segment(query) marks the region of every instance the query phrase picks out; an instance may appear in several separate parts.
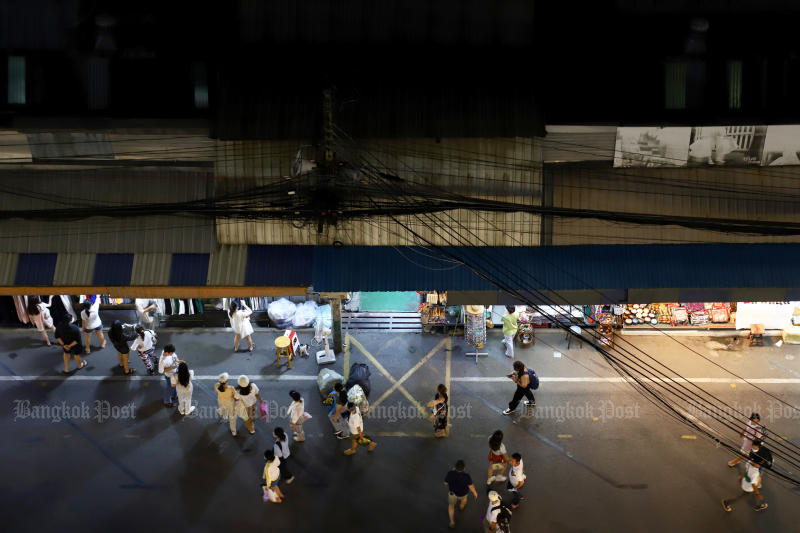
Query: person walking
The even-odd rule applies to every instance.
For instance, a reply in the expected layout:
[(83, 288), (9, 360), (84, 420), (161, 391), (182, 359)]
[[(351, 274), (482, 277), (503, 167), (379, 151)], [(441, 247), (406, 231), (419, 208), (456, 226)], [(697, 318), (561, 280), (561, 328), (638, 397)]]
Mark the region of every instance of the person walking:
[(728, 466), (732, 468), (733, 467), (744, 459), (748, 457), (751, 451), (754, 440), (758, 439), (759, 440), (763, 439), (764, 433), (764, 429), (760, 422), (760, 415), (757, 413), (752, 413), (748, 420), (747, 425), (740, 434), (740, 438), (742, 438), (742, 445), (740, 450), (741, 454), (732, 460), (728, 462)]
[(90, 354), (90, 342), (92, 332), (96, 332), (97, 336), (101, 343), (101, 349), (106, 347), (106, 342), (103, 333), (103, 326), (99, 314), (100, 299), (98, 298), (93, 305), (88, 299), (82, 303), (82, 308), (81, 315), (83, 330), (86, 337), (85, 350), (86, 354)]
[(732, 504), (741, 499), (746, 498), (752, 498), (754, 511), (761, 511), (766, 509), (769, 505), (764, 501), (764, 498), (760, 491), (762, 483), (761, 469), (766, 462), (763, 458), (755, 454), (751, 454), (745, 472), (739, 479), (741, 492), (736, 496), (732, 498), (722, 500), (722, 507), (727, 513), (733, 510)]
[(235, 400), (234, 396), (235, 392), (234, 388), (227, 385), (229, 377), (228, 373), (222, 373), (218, 378), (218, 382), (214, 388), (217, 394), (218, 404), (218, 412), (221, 417), (221, 421), (228, 421), (230, 430), (232, 435), (236, 437), (236, 427), (237, 417), (235, 409)]
[(455, 504), (459, 503), (459, 510), (463, 511), (466, 505), (469, 492), (471, 492), (477, 501), (478, 495), (470, 475), (465, 472), (465, 461), (458, 459), (455, 464), (454, 470), (450, 470), (447, 474), (444, 480), (444, 484), (448, 487), (448, 505), (449, 525), (450, 529), (455, 527)]
[(273, 449), (265, 450), (264, 456), (266, 463), (263, 472), (264, 486), (264, 493), (268, 490), (273, 490), (277, 498), (273, 503), (281, 503), (285, 497), (280, 489), (278, 484), (281, 477), (280, 470), (281, 459), (276, 456)]
[(178, 396), (176, 387), (178, 382), (178, 368), (180, 363), (184, 362), (184, 359), (179, 359), (175, 352), (175, 347), (171, 344), (167, 344), (159, 357), (158, 372), (164, 376), (165, 380), (165, 386), (163, 396), (163, 403), (165, 407), (175, 407), (178, 400)]
[(109, 330), (108, 337), (118, 354), (119, 367), (123, 367), (125, 375), (135, 373), (135, 370), (129, 367), (129, 358), (130, 348), (128, 344), (128, 340), (133, 340), (136, 336), (135, 331), (131, 325), (127, 324), (123, 325), (119, 320), (115, 320)]
[(447, 437), (447, 432), (449, 419), (448, 415), (449, 411), (447, 388), (444, 384), (437, 385), (437, 391), (433, 400), (426, 405), (434, 410), (431, 418), (434, 422), (434, 436), (438, 438)]
[(288, 393), (293, 400), (288, 409), (288, 414), (290, 421), (291, 428), (294, 433), (294, 442), (305, 442), (305, 434), (303, 430), (303, 425), (305, 421), (305, 417), (304, 400), (299, 392), (293, 390)]
[(528, 369), (521, 361), (515, 361), (513, 365), (513, 372), (507, 376), (513, 380), (517, 386), (513, 397), (509, 404), (508, 408), (503, 411), (503, 415), (509, 415), (514, 413), (521, 399), (526, 397), (525, 406), (535, 406), (535, 398), (532, 392), (532, 371)]
[(519, 507), (521, 500), (525, 499), (520, 493), (520, 491), (525, 482), (526, 478), (521, 453), (512, 453), (510, 460), (510, 467), (507, 485), (507, 489), (512, 494), (511, 508), (515, 509)]
[(250, 382), (249, 378), (245, 375), (240, 375), (237, 381), (238, 388), (233, 396), (237, 402), (236, 406), (237, 416), (243, 420), (245, 426), (251, 434), (255, 433), (254, 421), (259, 417), (258, 408), (263, 401), (260, 395), (259, 389), (256, 384)]
[(130, 351), (137, 350), (140, 358), (144, 364), (150, 376), (155, 375), (157, 368), (157, 361), (154, 362), (155, 341), (156, 337), (153, 331), (145, 328), (140, 325), (136, 325), (135, 330), (137, 337), (130, 347)]
[(55, 337), (58, 343), (63, 347), (64, 372), (65, 376), (70, 374), (69, 367), (69, 363), (71, 356), (77, 364), (77, 371), (87, 366), (88, 362), (81, 359), (81, 354), (83, 350), (81, 331), (69, 318), (60, 323), (56, 328)]
[(507, 479), (504, 475), (508, 462), (508, 457), (505, 445), (502, 442), (504, 436), (502, 430), (496, 430), (490, 437), (488, 442), (489, 446), (489, 452), (488, 457), (489, 465), (487, 483), (487, 487), (496, 481), (502, 482)]
[(483, 519), (484, 533), (492, 533), (497, 532), (498, 518), (501, 508), (502, 501), (499, 495), (496, 491), (490, 491), (488, 494), (489, 504)]
[(514, 342), (518, 329), (518, 324), (519, 316), (516, 312), (515, 306), (509, 305), (505, 305), (507, 313), (502, 317), (503, 331), (503, 342), (505, 345), (505, 355), (510, 358), (514, 358)]
[(342, 383), (335, 383), (334, 390), (328, 395), (334, 400), (329, 409), (329, 419), (334, 429), (334, 435), (341, 440), (345, 440), (350, 438), (350, 433), (347, 421), (343, 419), (343, 414), (347, 409), (347, 397)]
[(178, 403), (178, 410), (181, 415), (189, 415), (195, 410), (195, 406), (191, 405), (193, 388), (192, 381), (194, 374), (193, 370), (190, 370), (185, 362), (182, 359), (178, 366), (177, 373), (177, 384), (176, 384)]
[(235, 334), (234, 341), (234, 352), (238, 352), (238, 348), (240, 340), (243, 336), (246, 340), (248, 345), (248, 349), (251, 353), (255, 347), (251, 337), (254, 331), (250, 319), (252, 311), (247, 305), (242, 302), (242, 308), (233, 300), (230, 305), (229, 315), (231, 326)]
[(357, 445), (360, 444), (368, 446), (368, 453), (373, 451), (378, 444), (365, 437), (363, 431), (363, 419), (359, 409), (354, 403), (350, 402), (347, 404), (348, 410), (343, 412), (343, 416), (348, 422), (349, 431), (351, 436), (352, 444), (351, 448), (344, 451), (344, 455), (352, 455), (356, 453)]
[(288, 460), (291, 455), (288, 438), (282, 427), (276, 427), (273, 432), (273, 437), (275, 438), (274, 449), (275, 456), (280, 459), (279, 469), (280, 467), (281, 478), (285, 480), (286, 484), (290, 484), (294, 481), (294, 477), (289, 470)]
[(52, 302), (52, 296), (50, 296), (47, 303), (42, 302), (38, 296), (28, 296), (27, 313), (31, 321), (43, 338), (47, 346), (52, 346), (46, 329), (55, 332), (56, 329), (49, 311), (49, 308)]

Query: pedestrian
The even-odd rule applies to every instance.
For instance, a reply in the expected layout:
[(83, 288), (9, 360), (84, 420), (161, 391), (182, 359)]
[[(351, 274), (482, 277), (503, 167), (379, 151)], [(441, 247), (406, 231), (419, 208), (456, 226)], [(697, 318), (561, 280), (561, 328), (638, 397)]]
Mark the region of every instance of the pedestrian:
[(348, 410), (343, 412), (343, 416), (348, 422), (349, 431), (351, 436), (352, 444), (351, 448), (344, 451), (344, 455), (355, 455), (358, 444), (368, 446), (368, 452), (372, 452), (378, 444), (364, 436), (363, 429), (363, 419), (359, 409), (354, 403), (350, 402), (347, 404)]
[(521, 496), (520, 491), (526, 480), (522, 458), (520, 453), (512, 453), (510, 460), (510, 469), (507, 484), (507, 488), (512, 496), (511, 508), (516, 509), (525, 498)]
[(140, 325), (136, 325), (135, 330), (137, 337), (130, 347), (130, 351), (137, 350), (140, 358), (144, 364), (150, 376), (155, 374), (157, 367), (157, 362), (153, 361), (153, 356), (155, 349), (155, 335), (152, 330), (146, 329)]
[(251, 434), (255, 433), (254, 421), (259, 417), (258, 408), (263, 401), (260, 395), (259, 390), (256, 384), (250, 382), (249, 378), (245, 375), (240, 375), (237, 381), (238, 388), (233, 396), (237, 402), (236, 406), (237, 416), (243, 420), (245, 426)]
[(514, 358), (514, 342), (518, 329), (518, 324), (519, 316), (516, 312), (515, 306), (509, 305), (505, 305), (507, 313), (502, 317), (503, 329), (503, 342), (505, 345), (505, 355), (510, 358)]
[(490, 437), (488, 442), (489, 446), (489, 451), (488, 458), (489, 464), (487, 485), (490, 485), (496, 481), (506, 481), (505, 471), (508, 463), (508, 458), (506, 448), (502, 442), (504, 436), (502, 430), (496, 430)]
[(304, 400), (299, 392), (293, 390), (288, 393), (293, 400), (288, 409), (288, 415), (290, 419), (290, 424), (294, 434), (294, 442), (305, 442), (305, 435), (303, 427), (305, 420)]
[(109, 330), (108, 335), (110, 341), (117, 351), (118, 355), (119, 366), (123, 368), (126, 375), (135, 373), (135, 370), (129, 367), (129, 357), (130, 349), (127, 341), (135, 339), (136, 334), (131, 325), (127, 324), (123, 325), (119, 320), (115, 320)]
[(97, 336), (101, 343), (101, 349), (106, 347), (106, 342), (103, 333), (103, 326), (99, 314), (100, 299), (98, 298), (93, 305), (88, 299), (82, 303), (82, 308), (81, 315), (83, 330), (86, 337), (85, 350), (86, 354), (90, 354), (90, 342), (92, 332), (96, 332)]
[(509, 404), (508, 408), (503, 411), (503, 415), (509, 415), (514, 413), (523, 395), (526, 399), (525, 406), (535, 406), (535, 399), (532, 390), (532, 375), (533, 371), (528, 369), (521, 361), (515, 361), (513, 365), (514, 371), (506, 376), (512, 379), (517, 386), (513, 397)]
[(763, 439), (764, 433), (764, 429), (760, 422), (760, 415), (757, 413), (752, 413), (748, 420), (747, 425), (740, 433), (740, 438), (742, 438), (742, 445), (740, 450), (741, 454), (728, 462), (728, 467), (733, 467), (744, 459), (749, 456), (754, 440), (759, 439), (759, 440)]
[(240, 309), (238, 304), (233, 301), (230, 304), (229, 314), (231, 326), (235, 334), (234, 341), (234, 352), (238, 352), (239, 341), (243, 336), (246, 340), (248, 345), (248, 349), (251, 353), (255, 347), (251, 337), (254, 331), (250, 321), (250, 316), (253, 312), (247, 305), (242, 302), (242, 309)]
[(347, 398), (343, 384), (338, 382), (334, 384), (334, 389), (328, 396), (332, 398), (333, 402), (329, 408), (329, 419), (335, 431), (334, 435), (341, 440), (350, 439), (350, 433), (348, 425), (342, 415), (347, 409)]
[(751, 454), (744, 474), (739, 477), (740, 487), (741, 491), (738, 496), (730, 499), (722, 499), (722, 508), (727, 512), (731, 512), (733, 508), (731, 504), (743, 498), (752, 497), (755, 511), (761, 511), (767, 508), (768, 504), (763, 501), (764, 499), (760, 491), (762, 483), (761, 469), (766, 462), (763, 458), (754, 454)]
[(194, 374), (192, 369), (191, 371), (182, 359), (178, 366), (177, 373), (177, 382), (176, 386), (177, 392), (179, 413), (183, 415), (189, 415), (195, 410), (195, 406), (191, 405), (193, 388), (192, 381)]
[(459, 504), (459, 510), (463, 511), (466, 505), (469, 492), (471, 492), (477, 501), (478, 495), (470, 475), (465, 472), (465, 461), (458, 459), (455, 464), (455, 469), (448, 472), (444, 480), (444, 484), (449, 488), (448, 497), (449, 528), (455, 528), (455, 506), (458, 501)]
[(137, 298), (135, 301), (136, 309), (139, 320), (139, 324), (143, 326), (143, 328), (152, 330), (155, 326), (155, 318), (157, 310), (157, 305), (155, 300), (147, 298)]
[(497, 531), (498, 522), (498, 518), (501, 508), (501, 499), (499, 495), (496, 491), (492, 491), (488, 492), (489, 504), (483, 519), (484, 533), (492, 533)]
[(175, 407), (178, 400), (178, 396), (176, 388), (178, 381), (178, 368), (180, 363), (184, 362), (184, 359), (179, 359), (175, 352), (175, 347), (171, 344), (167, 344), (164, 348), (159, 358), (158, 371), (165, 377), (165, 386), (163, 396), (163, 403), (165, 407)]
[(291, 455), (288, 438), (282, 427), (276, 427), (273, 432), (273, 437), (275, 438), (274, 451), (276, 457), (280, 458), (280, 468), (281, 478), (284, 479), (287, 484), (291, 484), (294, 480), (294, 477), (289, 470), (288, 460)]
[(280, 471), (281, 459), (276, 456), (273, 449), (265, 450), (264, 457), (266, 462), (263, 473), (264, 484), (263, 486), (266, 493), (268, 489), (274, 491), (276, 498), (272, 503), (282, 503), (284, 496), (278, 485), (281, 476)]
[(222, 421), (228, 420), (230, 430), (232, 435), (236, 437), (236, 426), (237, 418), (235, 409), (234, 388), (226, 385), (229, 377), (228, 373), (222, 373), (218, 378), (218, 382), (214, 387), (217, 394), (218, 404), (218, 411)]
[(449, 409), (447, 389), (444, 384), (439, 384), (433, 400), (426, 405), (434, 410), (431, 418), (434, 422), (434, 436), (438, 438), (447, 436), (447, 431), (449, 419), (448, 415)]
[(70, 356), (74, 359), (77, 365), (77, 371), (83, 368), (89, 364), (81, 359), (81, 354), (83, 350), (81, 331), (76, 325), (72, 323), (72, 319), (68, 318), (58, 325), (55, 332), (55, 337), (58, 343), (63, 347), (64, 372), (65, 376), (70, 374), (69, 367)]
[(42, 302), (38, 296), (28, 296), (27, 314), (43, 338), (47, 346), (52, 346), (46, 330), (50, 330), (54, 333), (56, 329), (49, 311), (52, 300), (52, 296), (50, 296), (47, 303)]

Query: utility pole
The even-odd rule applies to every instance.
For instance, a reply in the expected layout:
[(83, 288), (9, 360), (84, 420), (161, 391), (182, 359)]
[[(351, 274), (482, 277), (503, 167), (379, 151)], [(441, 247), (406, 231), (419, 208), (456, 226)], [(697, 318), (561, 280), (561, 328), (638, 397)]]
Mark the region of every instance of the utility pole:
[(333, 142), (333, 96), (332, 89), (328, 88), (323, 91), (323, 128), (324, 156), (326, 164), (330, 165), (334, 161)]

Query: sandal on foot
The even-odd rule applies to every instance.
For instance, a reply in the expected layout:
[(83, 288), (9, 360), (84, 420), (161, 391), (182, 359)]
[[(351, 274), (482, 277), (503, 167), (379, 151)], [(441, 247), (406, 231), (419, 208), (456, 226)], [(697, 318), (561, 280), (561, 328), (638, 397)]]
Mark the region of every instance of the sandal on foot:
[(82, 361), (82, 364), (75, 370), (79, 370), (87, 366), (88, 364), (88, 362), (86, 361)]

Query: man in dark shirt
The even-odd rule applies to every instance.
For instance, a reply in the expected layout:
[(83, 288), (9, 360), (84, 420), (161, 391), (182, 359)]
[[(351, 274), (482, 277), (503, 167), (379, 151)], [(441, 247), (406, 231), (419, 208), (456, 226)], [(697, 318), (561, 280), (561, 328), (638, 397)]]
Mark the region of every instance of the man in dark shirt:
[(70, 357), (74, 358), (77, 365), (77, 371), (89, 364), (85, 361), (82, 361), (81, 354), (84, 348), (80, 329), (72, 323), (71, 318), (58, 324), (56, 328), (55, 336), (58, 343), (62, 345), (63, 349), (63, 356), (65, 368), (64, 374), (69, 374), (69, 363)]
[(478, 495), (470, 475), (464, 471), (465, 465), (464, 460), (458, 460), (455, 465), (455, 469), (448, 472), (443, 483), (448, 486), (449, 491), (448, 498), (449, 528), (455, 528), (454, 514), (457, 499), (459, 503), (459, 510), (463, 510), (466, 506), (468, 494), (470, 491), (477, 500)]

